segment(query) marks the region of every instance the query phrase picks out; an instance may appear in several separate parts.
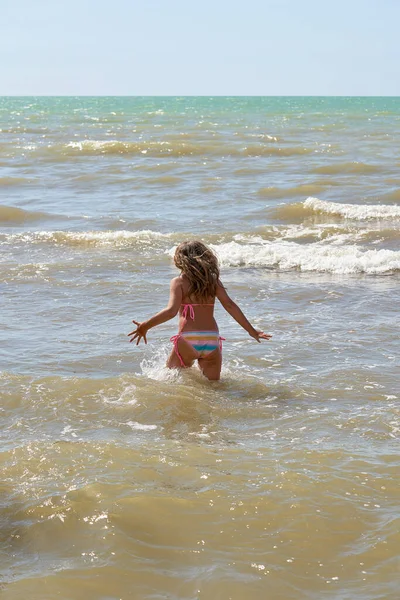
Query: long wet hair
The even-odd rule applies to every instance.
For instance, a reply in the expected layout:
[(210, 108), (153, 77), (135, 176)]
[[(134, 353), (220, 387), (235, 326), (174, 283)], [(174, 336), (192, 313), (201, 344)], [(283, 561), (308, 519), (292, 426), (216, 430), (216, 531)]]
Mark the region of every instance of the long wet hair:
[(176, 249), (174, 259), (175, 266), (183, 272), (187, 277), (189, 281), (189, 297), (193, 297), (205, 300), (211, 297), (215, 297), (220, 274), (219, 269), (218, 260), (214, 252), (199, 240), (181, 242)]

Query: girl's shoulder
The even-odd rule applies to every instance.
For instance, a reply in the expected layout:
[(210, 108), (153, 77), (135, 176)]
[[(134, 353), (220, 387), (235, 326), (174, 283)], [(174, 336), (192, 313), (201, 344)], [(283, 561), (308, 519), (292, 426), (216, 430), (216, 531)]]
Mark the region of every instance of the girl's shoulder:
[(187, 293), (189, 286), (187, 281), (181, 276), (177, 276), (172, 279), (170, 283), (170, 289), (175, 291), (177, 292), (181, 292), (183, 296)]
[(177, 277), (172, 278), (170, 284), (170, 286), (175, 288), (178, 287), (182, 287), (183, 285), (183, 281), (181, 277), (179, 276), (175, 276)]

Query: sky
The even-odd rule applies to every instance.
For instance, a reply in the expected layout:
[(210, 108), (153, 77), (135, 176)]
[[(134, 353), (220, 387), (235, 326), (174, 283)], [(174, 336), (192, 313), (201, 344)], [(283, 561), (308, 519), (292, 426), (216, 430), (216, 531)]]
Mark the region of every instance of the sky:
[(2, 23), (0, 39), (0, 95), (301, 95), (376, 96), (385, 95), (400, 96), (400, 0), (166, 0), (0, 0)]

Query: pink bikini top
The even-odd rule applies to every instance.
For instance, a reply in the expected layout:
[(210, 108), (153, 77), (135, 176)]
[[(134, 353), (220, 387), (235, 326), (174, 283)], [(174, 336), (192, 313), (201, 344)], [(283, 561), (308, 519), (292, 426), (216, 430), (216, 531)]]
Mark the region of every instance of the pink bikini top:
[(216, 305), (214, 303), (210, 304), (205, 303), (199, 304), (186, 304), (182, 303), (181, 306), (183, 309), (181, 315), (184, 319), (184, 323), (181, 329), (183, 328), (189, 318), (193, 321), (195, 317), (194, 306), (212, 306)]
[(183, 308), (182, 312), (182, 316), (186, 321), (188, 318), (188, 312), (189, 314), (189, 318), (193, 320), (194, 320), (195, 315), (193, 306), (214, 306), (214, 303), (210, 304), (204, 303), (201, 304), (180, 304)]

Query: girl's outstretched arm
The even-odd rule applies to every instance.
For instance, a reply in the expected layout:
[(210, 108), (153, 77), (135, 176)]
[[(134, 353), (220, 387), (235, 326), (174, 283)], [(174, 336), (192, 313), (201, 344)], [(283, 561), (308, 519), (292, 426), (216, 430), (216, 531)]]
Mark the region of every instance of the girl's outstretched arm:
[(142, 338), (147, 345), (147, 331), (152, 328), (165, 322), (173, 318), (177, 314), (182, 301), (183, 295), (181, 281), (178, 276), (171, 281), (170, 288), (170, 298), (167, 307), (146, 321), (142, 322), (132, 321), (138, 327), (127, 335), (131, 337), (130, 342), (134, 341), (136, 339), (136, 344), (137, 346)]
[(250, 323), (240, 308), (229, 296), (221, 282), (218, 282), (216, 296), (224, 308), (249, 334), (252, 337), (260, 343), (262, 338), (263, 339), (269, 340), (272, 336), (261, 331), (256, 330)]

